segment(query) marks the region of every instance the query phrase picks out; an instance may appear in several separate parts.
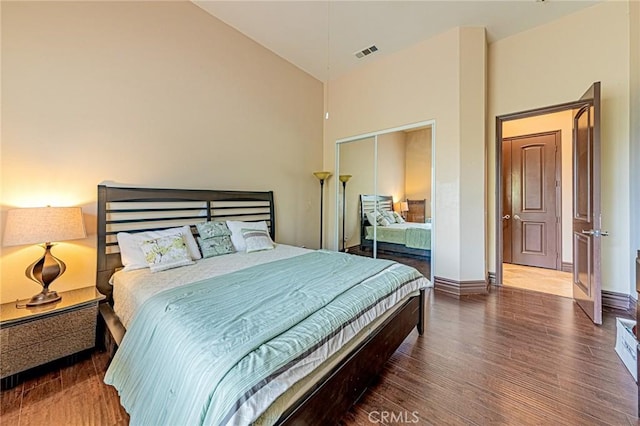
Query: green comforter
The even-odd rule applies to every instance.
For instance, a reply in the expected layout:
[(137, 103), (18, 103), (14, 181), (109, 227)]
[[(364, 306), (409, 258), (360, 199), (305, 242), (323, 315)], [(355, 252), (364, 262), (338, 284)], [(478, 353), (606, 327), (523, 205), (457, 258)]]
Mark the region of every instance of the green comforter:
[[(422, 277), (414, 268), (390, 266), (394, 263), (332, 252), (319, 251), (254, 267), (165, 291), (150, 298), (134, 318), (105, 376), (105, 382), (116, 387), (121, 397), (121, 404), (129, 412), (132, 425), (172, 425), (225, 424), (233, 415), (238, 406), (267, 382), (272, 375), (298, 360), (346, 324), (397, 289)], [(382, 271), (387, 271), (375, 280), (366, 280)]]

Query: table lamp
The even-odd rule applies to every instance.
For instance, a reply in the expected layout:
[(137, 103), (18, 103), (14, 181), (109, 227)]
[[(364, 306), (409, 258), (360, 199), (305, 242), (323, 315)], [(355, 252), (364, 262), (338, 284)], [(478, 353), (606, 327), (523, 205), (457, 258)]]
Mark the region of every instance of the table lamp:
[(41, 208), (28, 208), (12, 209), (7, 212), (7, 219), (3, 242), (3, 246), (13, 246), (33, 244), (42, 244), (45, 252), (43, 256), (26, 268), (25, 275), (42, 286), (42, 291), (25, 304), (29, 307), (55, 302), (61, 299), (57, 292), (49, 290), (49, 285), (65, 272), (66, 266), (64, 262), (51, 254), (52, 242), (55, 242), (85, 238), (86, 236), (81, 207), (43, 207)]

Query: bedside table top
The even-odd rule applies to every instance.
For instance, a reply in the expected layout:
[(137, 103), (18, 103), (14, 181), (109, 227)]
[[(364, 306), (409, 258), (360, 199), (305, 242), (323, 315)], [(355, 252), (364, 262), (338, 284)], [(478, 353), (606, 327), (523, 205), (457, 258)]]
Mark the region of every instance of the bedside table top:
[(63, 298), (57, 302), (35, 307), (29, 307), (19, 308), (15, 305), (24, 305), (29, 299), (21, 300), (17, 302), (10, 302), (0, 305), (0, 326), (5, 326), (24, 321), (31, 320), (38, 317), (43, 317), (73, 309), (86, 305), (90, 305), (105, 299), (105, 296), (98, 292), (96, 287), (92, 286), (57, 293)]

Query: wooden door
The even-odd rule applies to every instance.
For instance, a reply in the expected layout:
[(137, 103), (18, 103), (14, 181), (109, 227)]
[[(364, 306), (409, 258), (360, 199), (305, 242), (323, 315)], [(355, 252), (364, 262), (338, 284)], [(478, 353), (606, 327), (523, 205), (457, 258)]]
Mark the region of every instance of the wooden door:
[(575, 112), (573, 127), (573, 298), (595, 324), (602, 324), (601, 293), (601, 237), (608, 233), (601, 231), (600, 181), (600, 82), (593, 84), (581, 98), (586, 103)]
[(559, 193), (560, 176), (559, 157), (559, 131), (510, 139), (511, 145), (511, 199), (511, 233), (512, 237), (511, 252), (512, 263), (523, 265), (555, 269), (561, 269), (559, 244), (560, 228)]

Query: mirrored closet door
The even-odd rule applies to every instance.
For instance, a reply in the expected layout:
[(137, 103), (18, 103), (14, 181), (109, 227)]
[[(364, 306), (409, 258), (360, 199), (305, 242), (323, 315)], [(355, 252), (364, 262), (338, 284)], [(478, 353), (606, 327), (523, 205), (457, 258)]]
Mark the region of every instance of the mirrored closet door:
[(336, 231), (340, 249), (367, 256), (409, 258), (415, 261), (429, 261), (431, 256), (431, 227), (432, 217), (431, 210), (433, 168), (432, 164), (433, 130), (432, 123), (421, 124), (338, 141), (336, 147), (336, 171), (341, 178), (337, 194), (337, 218)]

